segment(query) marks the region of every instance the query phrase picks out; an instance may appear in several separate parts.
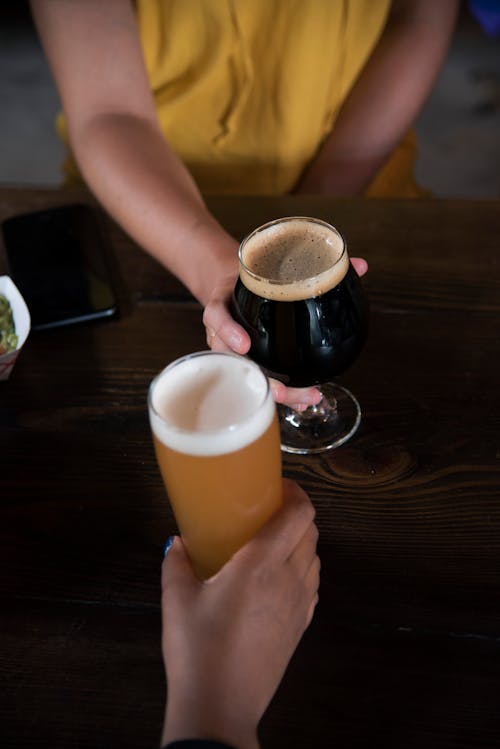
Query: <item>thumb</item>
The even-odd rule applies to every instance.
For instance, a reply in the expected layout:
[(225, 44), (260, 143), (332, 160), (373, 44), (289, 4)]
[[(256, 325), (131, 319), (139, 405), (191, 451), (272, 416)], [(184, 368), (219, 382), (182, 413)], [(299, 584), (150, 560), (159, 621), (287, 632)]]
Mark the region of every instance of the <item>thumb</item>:
[(353, 266), (359, 277), (361, 277), (367, 273), (368, 269), (368, 263), (364, 258), (352, 257), (350, 259)]
[(178, 596), (188, 592), (199, 584), (199, 582), (193, 570), (191, 562), (184, 544), (180, 537), (176, 536), (166, 554), (162, 566), (161, 584), (163, 594)]

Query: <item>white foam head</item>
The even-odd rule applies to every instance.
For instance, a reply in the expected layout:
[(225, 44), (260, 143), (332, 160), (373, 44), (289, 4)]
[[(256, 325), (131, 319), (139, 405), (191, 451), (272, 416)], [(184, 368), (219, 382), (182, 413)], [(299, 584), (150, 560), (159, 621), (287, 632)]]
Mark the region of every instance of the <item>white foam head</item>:
[(148, 405), (151, 427), (157, 439), (173, 450), (193, 455), (220, 455), (238, 450), (253, 442), (267, 430), (275, 414), (275, 405), (269, 386), (268, 380), (256, 364), (245, 358), (237, 355), (206, 351), (194, 353), (174, 362), (162, 371), (152, 382), (149, 391)]

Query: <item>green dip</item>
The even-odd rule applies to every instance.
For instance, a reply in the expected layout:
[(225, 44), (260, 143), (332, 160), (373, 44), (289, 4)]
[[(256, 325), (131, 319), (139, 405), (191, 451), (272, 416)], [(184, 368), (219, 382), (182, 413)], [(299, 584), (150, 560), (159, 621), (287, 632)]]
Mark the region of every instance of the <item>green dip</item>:
[(12, 310), (9, 302), (6, 297), (0, 294), (0, 355), (14, 351), (17, 347), (18, 342), (18, 338), (15, 332), (15, 327)]

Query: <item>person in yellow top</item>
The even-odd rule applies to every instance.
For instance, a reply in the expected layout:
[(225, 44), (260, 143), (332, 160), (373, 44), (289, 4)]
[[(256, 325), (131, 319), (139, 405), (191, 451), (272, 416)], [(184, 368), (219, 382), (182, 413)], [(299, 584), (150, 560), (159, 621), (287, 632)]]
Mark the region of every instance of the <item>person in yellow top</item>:
[[(146, 68), (161, 129), (170, 144), (186, 165), (203, 193), (234, 194), (284, 194), (294, 190), (305, 168), (315, 156), (318, 146), (330, 132), (341, 107), (382, 32), (390, 6), (390, 0), (359, 0), (350, 3), (294, 0), (172, 0), (165, 2), (137, 0), (136, 14)], [(375, 180), (374, 194), (414, 196), (417, 192), (413, 179), (411, 158), (406, 158), (391, 179)], [(69, 157), (65, 165), (66, 179), (72, 183), (81, 180), (75, 160)], [(59, 118), (59, 131), (67, 142), (64, 119)]]
[[(141, 246), (178, 277), (202, 304), (208, 344), (216, 350), (230, 349), (243, 354), (249, 350), (249, 337), (229, 314), (228, 301), (237, 273), (237, 240), (227, 234), (208, 211), (201, 193), (281, 194), (295, 192), (338, 195), (417, 196), (421, 193), (413, 178), (414, 142), (410, 127), (428, 95), (447, 50), (457, 10), (456, 0), (205, 0), (31, 0), (33, 15), (61, 97), (64, 114), (57, 123), (71, 150), (64, 167), (67, 182), (83, 179), (105, 208)], [(294, 394), (276, 382), (275, 399), (294, 402)], [(318, 394), (314, 388), (301, 393), (302, 404), (316, 402)], [(353, 259), (358, 274), (367, 271), (363, 259)]]

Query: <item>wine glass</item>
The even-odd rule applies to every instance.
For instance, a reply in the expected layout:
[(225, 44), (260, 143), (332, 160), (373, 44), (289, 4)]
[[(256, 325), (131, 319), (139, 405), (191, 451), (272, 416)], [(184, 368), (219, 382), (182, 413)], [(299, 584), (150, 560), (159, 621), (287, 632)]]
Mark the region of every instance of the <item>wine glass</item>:
[(361, 409), (352, 392), (332, 381), (352, 364), (360, 352), (366, 338), (368, 322), (368, 305), (358, 276), (350, 262), (344, 238), (332, 225), (319, 219), (299, 216), (292, 216), (275, 220), (258, 227), (243, 240), (239, 249), (239, 275), (233, 294), (232, 304), (234, 317), (248, 331), (251, 341), (249, 355), (267, 374), (293, 387), (318, 386), (322, 395), (320, 403), (301, 411), (282, 405), (278, 406), (282, 451), (301, 454), (318, 453), (344, 444), (357, 431), (361, 418)]

